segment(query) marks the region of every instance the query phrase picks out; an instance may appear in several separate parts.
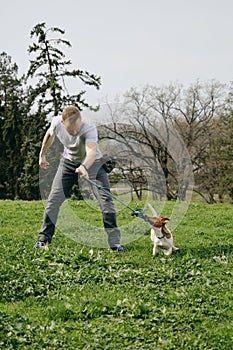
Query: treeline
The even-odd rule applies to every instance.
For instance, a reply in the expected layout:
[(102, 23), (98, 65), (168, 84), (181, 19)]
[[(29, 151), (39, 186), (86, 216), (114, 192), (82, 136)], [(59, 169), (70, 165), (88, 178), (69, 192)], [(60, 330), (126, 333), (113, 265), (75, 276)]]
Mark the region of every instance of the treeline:
[(114, 176), (119, 175), (128, 178), (137, 196), (140, 200), (145, 189), (149, 189), (153, 193), (154, 199), (175, 199), (186, 200), (193, 190), (208, 203), (223, 202), (227, 200), (233, 202), (233, 87), (232, 83), (224, 84), (214, 81), (202, 84), (198, 81), (187, 88), (177, 85), (170, 85), (165, 87), (147, 86), (141, 89), (133, 88), (125, 94), (123, 102), (109, 105), (109, 113), (110, 117), (105, 125), (101, 127), (100, 136), (102, 140), (111, 140), (112, 144), (111, 152), (118, 160), (118, 172)]
[[(210, 204), (218, 201), (233, 200), (233, 85), (213, 81), (203, 85), (198, 81), (187, 88), (176, 84), (163, 87), (147, 86), (141, 89), (132, 88), (123, 96), (123, 102), (109, 105), (107, 122), (99, 126), (99, 133), (102, 146), (106, 144), (106, 153), (111, 153), (116, 159), (116, 167), (111, 175), (113, 182), (123, 178), (129, 181), (136, 196), (141, 199), (145, 190), (152, 192), (155, 199), (175, 199), (186, 200), (188, 194), (194, 190)], [(63, 39), (64, 31), (58, 28), (46, 28), (45, 23), (40, 23), (31, 30), (32, 43), (28, 49), (30, 58), (28, 71), (22, 76), (18, 77), (18, 67), (7, 53), (0, 53), (0, 162), (0, 199), (40, 199), (38, 156), (42, 140), (50, 118), (60, 112), (66, 105), (73, 104), (81, 109), (94, 107), (89, 105), (85, 98), (85, 88), (89, 86), (99, 89), (101, 82), (99, 77), (79, 68), (71, 70), (72, 64), (64, 53), (65, 48), (71, 47), (70, 41)], [(66, 88), (70, 79), (78, 79), (80, 92), (71, 96)]]

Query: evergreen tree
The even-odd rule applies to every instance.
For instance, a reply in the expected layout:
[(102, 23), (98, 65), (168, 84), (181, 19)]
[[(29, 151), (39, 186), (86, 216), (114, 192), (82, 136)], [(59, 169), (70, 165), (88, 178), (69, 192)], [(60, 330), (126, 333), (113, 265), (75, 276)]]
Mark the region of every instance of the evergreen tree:
[[(40, 199), (41, 197), (39, 186), (39, 171), (38, 158), (42, 140), (48, 126), (48, 117), (56, 115), (67, 105), (71, 104), (80, 108), (87, 107), (93, 108), (84, 100), (85, 91), (83, 90), (75, 95), (70, 95), (66, 89), (65, 80), (69, 78), (79, 78), (84, 85), (92, 86), (99, 89), (100, 85), (100, 78), (86, 71), (78, 69), (69, 71), (68, 68), (71, 64), (71, 61), (66, 59), (64, 52), (60, 46), (67, 47), (71, 47), (70, 41), (65, 40), (60, 37), (56, 38), (50, 38), (51, 34), (60, 36), (64, 35), (64, 31), (56, 27), (46, 29), (45, 23), (39, 23), (31, 30), (31, 37), (36, 40), (28, 49), (29, 53), (35, 57), (30, 62), (30, 66), (25, 78), (26, 84), (34, 84), (28, 86), (27, 93), (27, 108), (31, 111), (24, 120), (24, 131), (25, 129), (24, 141), (22, 145), (22, 154), (24, 158), (24, 164), (22, 173), (20, 179), (20, 197), (24, 199)], [(51, 151), (50, 162), (50, 167), (51, 171), (56, 170), (57, 161), (57, 156), (53, 157)], [(56, 148), (55, 154), (61, 151), (61, 147), (57, 142), (51, 147)], [(46, 176), (52, 178), (50, 171), (46, 171)]]
[(31, 37), (37, 39), (37, 42), (31, 45), (28, 50), (30, 54), (35, 54), (35, 58), (30, 61), (30, 66), (26, 77), (28, 82), (29, 78), (38, 79), (36, 86), (29, 88), (29, 105), (37, 103), (40, 109), (41, 108), (48, 113), (51, 112), (56, 115), (62, 110), (64, 106), (71, 104), (75, 105), (81, 109), (84, 107), (92, 107), (84, 100), (85, 89), (75, 95), (70, 95), (67, 90), (65, 83), (66, 78), (78, 78), (86, 85), (94, 86), (95, 88), (99, 89), (100, 85), (100, 77), (79, 69), (69, 70), (67, 68), (71, 65), (71, 61), (66, 59), (65, 55), (60, 46), (67, 47), (71, 47), (70, 42), (61, 38), (49, 38), (50, 34), (55, 34), (64, 35), (65, 31), (55, 27), (50, 28), (46, 30), (45, 23), (39, 23), (31, 30)]
[(18, 197), (19, 193), (19, 183), (18, 178), (22, 168), (21, 146), (23, 135), (22, 125), (25, 112), (23, 101), (22, 81), (18, 77), (18, 67), (5, 52), (0, 54), (0, 144), (1, 150), (0, 159), (1, 163), (0, 172), (0, 177), (1, 181), (0, 186), (0, 198), (9, 198), (13, 199)]

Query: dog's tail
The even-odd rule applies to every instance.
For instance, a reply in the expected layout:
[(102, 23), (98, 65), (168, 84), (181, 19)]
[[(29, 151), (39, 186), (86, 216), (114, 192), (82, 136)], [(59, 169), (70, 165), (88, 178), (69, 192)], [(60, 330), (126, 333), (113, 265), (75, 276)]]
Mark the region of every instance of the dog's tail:
[(157, 217), (158, 216), (155, 210), (150, 203), (147, 203), (147, 205), (149, 208), (151, 212), (153, 217)]

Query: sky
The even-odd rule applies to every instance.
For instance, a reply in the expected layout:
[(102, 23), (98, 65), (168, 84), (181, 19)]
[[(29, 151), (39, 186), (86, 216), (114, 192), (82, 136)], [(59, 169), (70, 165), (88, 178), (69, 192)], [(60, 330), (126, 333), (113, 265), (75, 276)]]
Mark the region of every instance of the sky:
[[(67, 52), (67, 58), (71, 59), (73, 68), (79, 68), (100, 76), (102, 83), (101, 89), (97, 91), (93, 88), (88, 89), (87, 97), (91, 103), (99, 103), (107, 98), (111, 103), (117, 96), (121, 96), (132, 87), (141, 88), (147, 84), (162, 86), (174, 83), (189, 85), (196, 81), (207, 82), (213, 79), (225, 83), (232, 81), (233, 75), (233, 0), (227, 0), (56, 0), (7, 0), (0, 0), (1, 8), (0, 35), (0, 52), (6, 52), (18, 66), (20, 75), (25, 73), (29, 66), (29, 56), (27, 50), (32, 41), (29, 34), (36, 24), (45, 22), (47, 27), (58, 27), (65, 30), (63, 38), (69, 41), (73, 46)], [(74, 93), (81, 88), (74, 81), (69, 88)]]

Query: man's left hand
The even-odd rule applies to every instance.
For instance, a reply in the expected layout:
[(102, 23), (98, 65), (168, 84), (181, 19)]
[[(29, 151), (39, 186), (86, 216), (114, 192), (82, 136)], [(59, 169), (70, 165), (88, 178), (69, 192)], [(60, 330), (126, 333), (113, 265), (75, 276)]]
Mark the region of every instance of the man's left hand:
[(86, 176), (85, 177), (89, 178), (88, 172), (85, 167), (84, 165), (80, 165), (77, 169), (76, 167), (75, 173), (81, 174), (80, 175), (80, 177)]

